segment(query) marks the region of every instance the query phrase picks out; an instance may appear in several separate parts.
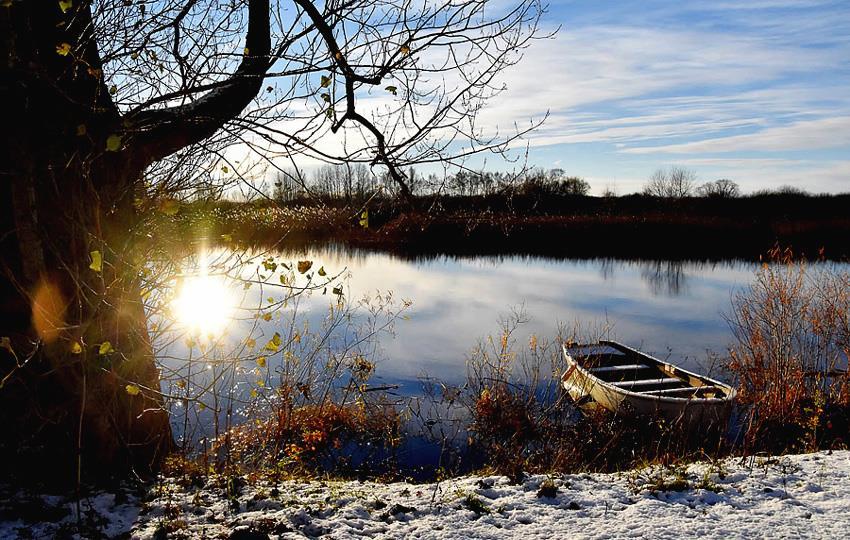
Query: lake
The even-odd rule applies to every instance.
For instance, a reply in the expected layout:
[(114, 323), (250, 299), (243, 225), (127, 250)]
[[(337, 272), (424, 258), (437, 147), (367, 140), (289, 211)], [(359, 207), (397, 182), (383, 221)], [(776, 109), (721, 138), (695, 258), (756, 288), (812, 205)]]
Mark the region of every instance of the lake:
[[(717, 367), (713, 353), (724, 355), (732, 337), (725, 317), (730, 311), (732, 295), (748, 285), (759, 263), (740, 261), (712, 262), (686, 261), (638, 261), (607, 259), (574, 260), (523, 256), (503, 256), (402, 258), (383, 253), (329, 246), (304, 252), (255, 253), (251, 257), (222, 250), (211, 252), (207, 258), (211, 276), (237, 295), (229, 295), (236, 322), (218, 321), (214, 332), (225, 334), (231, 348), (251, 334), (261, 347), (297, 309), (295, 326), (306, 324), (316, 330), (337, 298), (331, 291), (341, 291), (349, 304), (367, 294), (375, 298), (391, 292), (396, 303), (409, 299), (410, 305), (394, 325), (394, 333), (381, 333), (368, 350), (369, 359), (376, 362), (376, 375), (384, 382), (401, 385), (405, 393), (417, 393), (418, 380), (425, 375), (457, 384), (465, 378), (467, 356), (479, 340), (502, 333), (499, 321), (519, 310), (528, 318), (514, 336), (519, 347), (533, 336), (554, 339), (560, 325), (605, 328), (607, 336), (683, 366), (702, 371)], [(312, 275), (312, 283), (339, 277), (284, 304), (276, 273), (262, 263), (273, 255), (275, 265), (287, 263), (296, 279)], [(215, 313), (215, 296), (202, 286), (189, 294), (190, 313), (193, 308), (207, 325)], [(178, 340), (161, 350), (162, 355), (178, 359), (187, 355), (185, 342)], [(260, 282), (246, 290), (239, 282), (216, 274), (226, 274)], [(310, 261), (311, 267), (304, 275), (296, 271), (298, 261)], [(354, 319), (368, 317), (362, 308), (355, 312)], [(257, 307), (270, 314), (257, 319)], [(350, 326), (337, 332), (354, 332)], [(320, 279), (318, 269), (327, 276)]]

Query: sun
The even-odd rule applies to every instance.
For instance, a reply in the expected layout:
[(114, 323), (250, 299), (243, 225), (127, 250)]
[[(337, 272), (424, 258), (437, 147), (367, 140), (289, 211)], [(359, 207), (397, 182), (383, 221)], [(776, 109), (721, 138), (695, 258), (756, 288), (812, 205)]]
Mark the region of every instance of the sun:
[(193, 334), (205, 337), (216, 337), (221, 335), (232, 320), (234, 308), (233, 298), (229, 289), (223, 279), (203, 274), (184, 278), (179, 286), (172, 308), (176, 319), (184, 328)]

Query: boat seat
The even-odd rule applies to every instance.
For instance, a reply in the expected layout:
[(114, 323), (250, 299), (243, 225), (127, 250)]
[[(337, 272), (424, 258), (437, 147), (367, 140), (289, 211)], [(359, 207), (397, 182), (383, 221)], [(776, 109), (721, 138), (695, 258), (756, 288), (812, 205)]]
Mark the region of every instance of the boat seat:
[(646, 379), (615, 382), (608, 383), (619, 388), (628, 389), (636, 387), (677, 383), (683, 384), (683, 380), (673, 377), (667, 378)]
[(678, 388), (655, 390), (644, 392), (645, 394), (658, 395), (669, 395), (691, 393), (697, 393), (700, 391), (711, 391), (718, 392), (721, 390), (717, 387), (712, 385), (704, 385), (706, 386), (694, 387)]
[(590, 368), (589, 371), (594, 374), (601, 373), (623, 371), (631, 370), (648, 369), (649, 366), (642, 364), (630, 364), (626, 365), (622, 365), (606, 366)]
[(624, 354), (618, 353), (614, 354), (598, 354), (582, 355), (574, 357), (580, 365), (588, 368), (597, 367), (604, 367), (620, 365), (632, 364), (636, 361)]

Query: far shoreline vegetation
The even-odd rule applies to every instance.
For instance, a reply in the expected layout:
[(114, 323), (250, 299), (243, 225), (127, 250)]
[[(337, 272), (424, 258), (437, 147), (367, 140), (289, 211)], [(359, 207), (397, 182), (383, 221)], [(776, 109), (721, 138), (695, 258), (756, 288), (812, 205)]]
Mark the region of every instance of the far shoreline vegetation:
[(259, 247), (301, 248), (328, 243), (392, 253), (399, 256), (524, 254), (564, 258), (613, 258), (680, 260), (761, 260), (774, 246), (790, 247), (799, 259), (846, 260), (850, 254), (850, 194), (813, 194), (788, 186), (741, 195), (736, 183), (723, 179), (697, 186), (694, 172), (679, 168), (657, 171), (640, 194), (589, 196), (590, 185), (581, 178), (566, 175), (562, 170), (532, 170), (519, 177), (498, 173), (460, 173), (439, 182), (433, 177), (424, 180), (407, 201), (385, 191), (359, 167), (325, 167), (315, 172), (312, 179), (296, 182), (280, 173), (272, 193), (247, 201), (231, 201), (209, 192), (181, 205), (168, 207), (183, 235), (207, 236), (213, 241), (224, 238)]

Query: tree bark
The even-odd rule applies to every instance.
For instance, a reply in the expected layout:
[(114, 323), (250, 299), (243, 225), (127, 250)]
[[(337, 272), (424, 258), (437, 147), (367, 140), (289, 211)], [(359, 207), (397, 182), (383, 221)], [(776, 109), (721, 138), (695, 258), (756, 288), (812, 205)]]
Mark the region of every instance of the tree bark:
[[(134, 472), (143, 476), (155, 472), (173, 443), (169, 419), (164, 409), (140, 291), (140, 266), (130, 255), (140, 237), (134, 236), (138, 220), (132, 203), (143, 171), (149, 164), (208, 136), (241, 111), (258, 92), (269, 63), (269, 0), (251, 0), (246, 57), (230, 81), (189, 106), (120, 115), (105, 86), (88, 2), (74, 2), (74, 8), (64, 13), (56, 2), (16, 1), (0, 10), (0, 133), (0, 339), (0, 385), (0, 475), (57, 484), (73, 483), (80, 472), (88, 479), (101, 480)], [(92, 251), (99, 251), (104, 261), (101, 268), (90, 268)]]
[[(2, 88), (4, 129), (0, 161), (2, 277), (0, 281), (0, 336), (10, 338), (0, 356), (0, 371), (4, 379), (0, 395), (0, 423), (3, 427), (0, 462), (6, 477), (66, 485), (75, 481), (79, 472), (87, 479), (99, 480), (133, 471), (145, 476), (155, 470), (171, 443), (170, 425), (157, 392), (159, 385), (139, 290), (138, 275), (118, 260), (97, 272), (89, 267), (90, 252), (127, 241), (126, 231), (133, 227), (132, 188), (142, 171), (129, 165), (125, 156), (106, 150), (105, 139), (116, 130), (121, 120), (96, 70), (101, 69), (94, 48), (85, 41), (85, 11), (69, 24), (58, 7), (29, 2), (4, 10), (0, 24), (4, 37)], [(149, 393), (132, 396), (125, 391), (126, 381), (152, 389)], [(75, 43), (79, 51), (64, 56), (56, 53), (56, 43)], [(108, 341), (116, 352), (100, 356), (98, 344)]]

